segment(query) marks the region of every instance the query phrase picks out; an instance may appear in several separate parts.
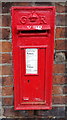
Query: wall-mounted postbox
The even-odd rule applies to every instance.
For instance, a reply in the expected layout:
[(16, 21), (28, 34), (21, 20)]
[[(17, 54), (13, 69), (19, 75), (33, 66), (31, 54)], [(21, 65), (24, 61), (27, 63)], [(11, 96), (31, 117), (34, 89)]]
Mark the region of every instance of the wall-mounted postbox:
[(52, 101), (52, 70), (54, 46), (54, 30), (55, 12), (55, 8), (51, 6), (47, 7), (12, 7), (12, 36), (13, 50), (13, 54), (14, 72), (14, 96), (15, 110), (20, 110), (37, 109), (51, 109)]

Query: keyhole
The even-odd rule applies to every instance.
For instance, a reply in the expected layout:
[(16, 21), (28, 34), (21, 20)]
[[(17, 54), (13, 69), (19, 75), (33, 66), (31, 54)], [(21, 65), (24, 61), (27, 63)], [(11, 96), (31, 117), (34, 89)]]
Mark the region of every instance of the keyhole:
[(28, 84), (30, 81), (31, 80), (28, 80)]

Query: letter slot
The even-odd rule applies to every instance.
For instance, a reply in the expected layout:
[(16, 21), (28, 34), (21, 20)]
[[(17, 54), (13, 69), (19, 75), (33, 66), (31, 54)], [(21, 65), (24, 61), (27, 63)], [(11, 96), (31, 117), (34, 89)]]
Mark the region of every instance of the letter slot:
[(45, 26), (41, 26), (35, 25), (37, 26), (32, 25), (34, 26), (30, 25), (32, 26), (23, 26), (25, 27), (21, 26), (17, 26), (17, 33), (21, 35), (26, 34), (31, 34), (29, 35), (33, 34), (32, 35), (36, 33), (37, 36), (37, 34), (48, 35), (50, 32), (50, 26), (49, 25)]

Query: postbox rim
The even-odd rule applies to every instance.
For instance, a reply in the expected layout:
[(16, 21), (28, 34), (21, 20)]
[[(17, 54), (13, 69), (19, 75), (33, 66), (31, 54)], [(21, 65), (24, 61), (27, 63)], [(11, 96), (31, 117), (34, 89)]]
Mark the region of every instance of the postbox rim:
[[(11, 7), (12, 23), (12, 33), (13, 55), (14, 76), (14, 109), (17, 110), (34, 110), (43, 109), (43, 110), (52, 108), (52, 71), (54, 47), (54, 37), (55, 11), (55, 6), (25, 6), (27, 7), (21, 6), (13, 6)], [(39, 20), (34, 20), (30, 21), (29, 19), (31, 16), (31, 14), (33, 19), (33, 13), (36, 19), (37, 18), (39, 14)], [(34, 65), (35, 62), (35, 67), (28, 67), (26, 66), (29, 66), (29, 62), (27, 61), (31, 61), (30, 62), (31, 65), (32, 62), (33, 59), (34, 60), (33, 64)], [(32, 70), (31, 68), (34, 68), (34, 71), (33, 72), (28, 72), (29, 69), (27, 68), (30, 68)], [(30, 55), (34, 56), (32, 57), (29, 58)], [(33, 51), (31, 52), (29, 52), (31, 50)], [(35, 50), (32, 50), (33, 48)], [(32, 58), (33, 58), (32, 60), (31, 59)], [(34, 104), (33, 102), (34, 100)], [(40, 25), (42, 26), (39, 26)], [(31, 26), (33, 27), (30, 27)], [(32, 32), (29, 32), (30, 31)], [(28, 56), (27, 55), (28, 53)], [(36, 70), (35, 68), (36, 67)], [(34, 72), (35, 71), (37, 72)]]
[(29, 6), (26, 7), (22, 6), (24, 7), (20, 6), (12, 6), (11, 9), (12, 10), (20, 9), (18, 10), (22, 9), (26, 10), (27, 9), (32, 9), (30, 10), (35, 9), (55, 9), (55, 6), (31, 6), (33, 7)]

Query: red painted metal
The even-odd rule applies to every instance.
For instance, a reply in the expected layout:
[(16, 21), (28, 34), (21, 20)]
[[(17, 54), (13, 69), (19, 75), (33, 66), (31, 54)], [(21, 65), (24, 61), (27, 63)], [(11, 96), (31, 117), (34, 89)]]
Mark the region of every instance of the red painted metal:
[[(13, 55), (14, 73), (14, 102), (15, 110), (19, 110), (40, 109), (51, 109), (52, 107), (52, 67), (53, 63), (54, 45), (54, 30), (55, 12), (55, 8), (52, 6), (48, 6), (50, 7), (12, 7), (11, 11), (12, 15), (12, 37), (13, 51)], [(38, 53), (37, 56), (37, 73), (35, 74), (31, 74), (33, 73), (27, 74), (26, 71), (26, 49), (37, 49)]]

